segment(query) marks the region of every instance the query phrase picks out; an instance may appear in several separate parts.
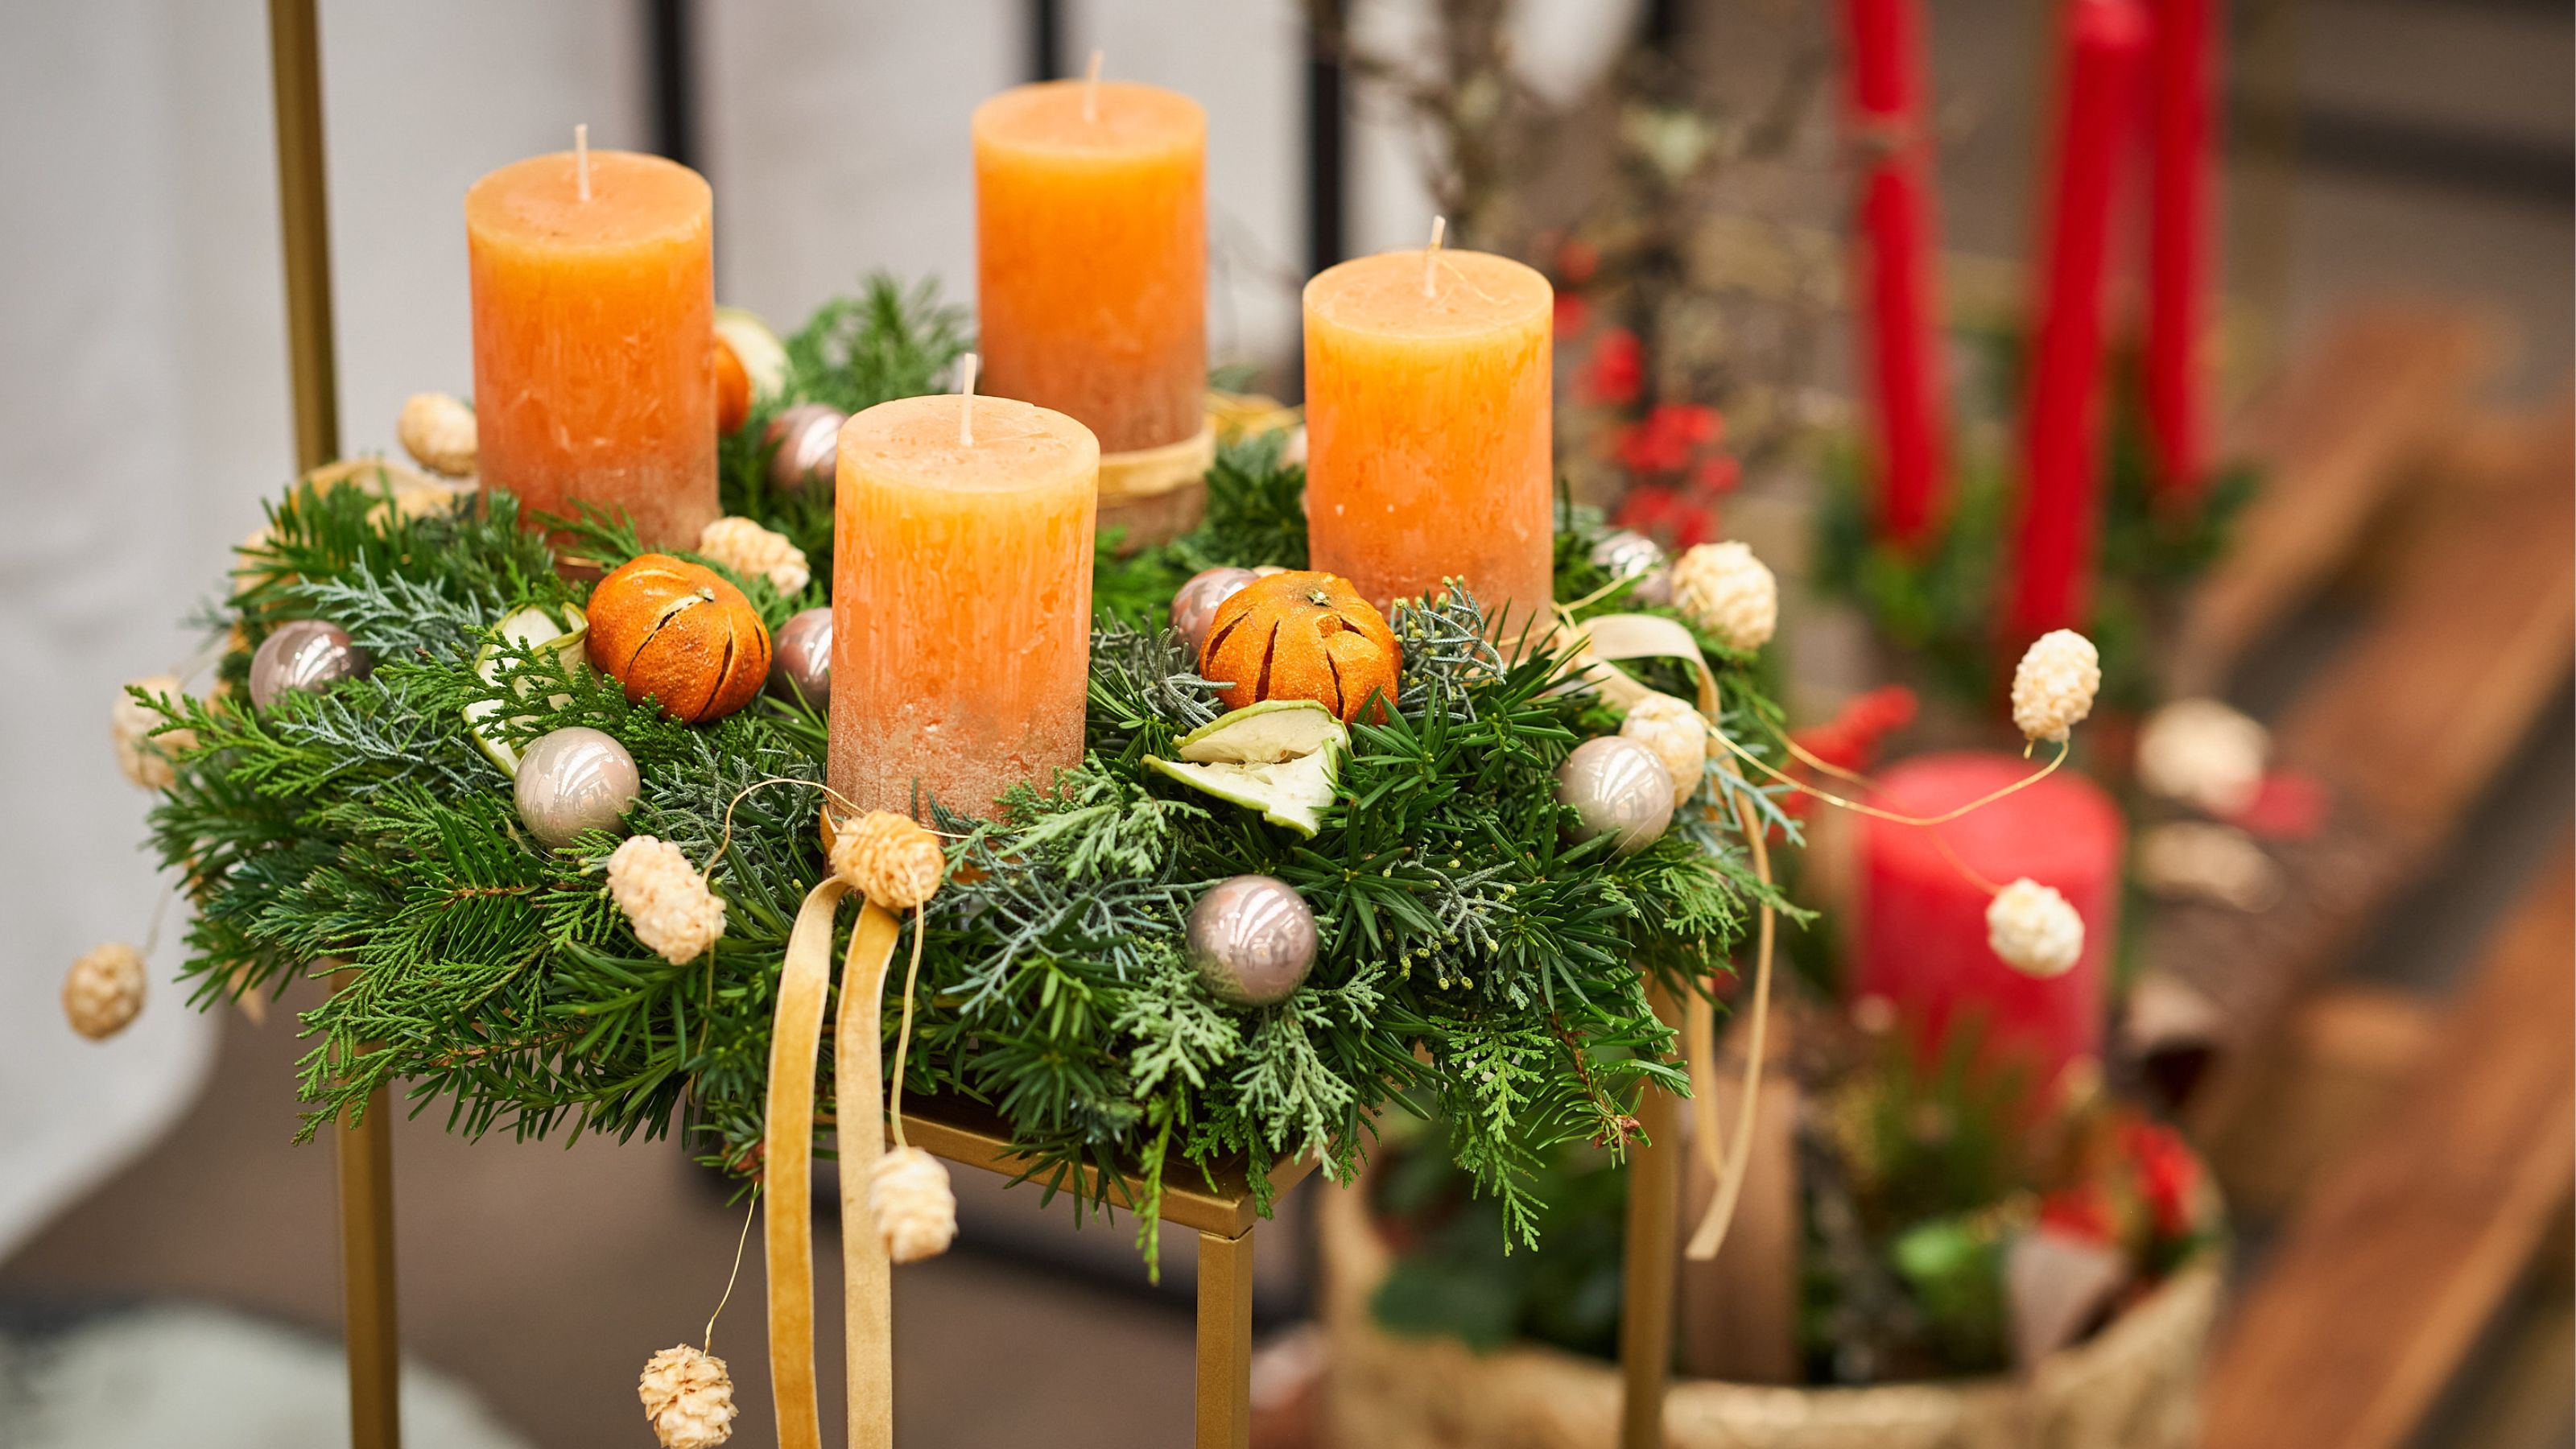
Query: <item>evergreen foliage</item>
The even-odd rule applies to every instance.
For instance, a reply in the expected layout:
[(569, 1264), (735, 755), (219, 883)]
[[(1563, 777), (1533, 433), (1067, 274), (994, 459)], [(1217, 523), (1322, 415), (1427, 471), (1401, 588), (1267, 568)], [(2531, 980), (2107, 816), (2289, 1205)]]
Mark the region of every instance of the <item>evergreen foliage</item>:
[[(1414, 1088), (1448, 1120), (1453, 1154), (1517, 1240), (1535, 1240), (1531, 1173), (1563, 1141), (1625, 1142), (1640, 1085), (1685, 1086), (1646, 986), (1705, 991), (1759, 892), (1732, 826), (1706, 806), (1634, 856), (1565, 842), (1551, 772), (1575, 742), (1616, 722), (1547, 649), (1505, 659), (1466, 591), (1394, 614), (1406, 654), (1397, 711), (1361, 725), (1322, 833), (1304, 841), (1147, 772), (1142, 761), (1218, 710), (1177, 636), (1151, 628), (1173, 582), (1211, 561), (1303, 562), (1302, 469), (1281, 466), (1275, 438), (1228, 446), (1211, 478), (1208, 524), (1189, 538), (1100, 569), (1086, 758), (1046, 790), (1019, 789), (999, 821), (934, 813), (950, 843), (951, 882), (930, 904), (907, 1092), (991, 1103), (1050, 1184), (1081, 1163), (1133, 1173), (1145, 1193), (1126, 1202), (1112, 1172), (1092, 1206), (1133, 1208), (1150, 1255), (1156, 1200), (1170, 1174), (1246, 1158), (1256, 1185), (1276, 1160), (1313, 1153), (1337, 1179), (1353, 1173), (1379, 1113)], [(202, 1004), (335, 972), (342, 987), (303, 1018), (306, 1133), (390, 1085), (466, 1133), (659, 1135), (680, 1127), (710, 1161), (756, 1170), (771, 1016), (787, 938), (802, 896), (827, 873), (817, 834), (826, 722), (805, 707), (766, 697), (712, 726), (681, 726), (602, 678), (496, 636), (511, 609), (584, 600), (507, 496), (414, 518), (363, 481), (289, 492), (214, 622), (234, 633), (223, 676), (238, 684), (250, 649), (286, 619), (338, 622), (376, 661), (370, 677), (249, 710), (238, 690), (152, 702), (200, 741), (152, 811), (152, 844), (196, 902), (185, 969)], [(675, 966), (639, 944), (603, 886), (611, 834), (546, 850), (518, 822), (508, 780), (475, 746), (464, 711), (487, 700), (510, 743), (576, 724), (611, 733), (636, 757), (644, 791), (627, 824), (679, 844), (730, 906), (724, 937), (699, 960)], [(1311, 978), (1282, 1004), (1240, 1009), (1212, 996), (1182, 958), (1183, 919), (1201, 891), (1245, 871), (1279, 875), (1314, 907), (1322, 943)], [(926, 387), (963, 342), (956, 317), (880, 278), (860, 302), (831, 305), (790, 344), (793, 396), (856, 403), (886, 389)], [(815, 550), (828, 541), (828, 498), (771, 500), (759, 475), (758, 418), (725, 444), (726, 498)], [(619, 519), (544, 520), (566, 552), (610, 566), (640, 550)], [(1739, 667), (1724, 669), (1729, 725), (1757, 741), (1770, 708)], [(822, 599), (736, 578), (771, 624)]]
[[(1981, 705), (1995, 697), (2010, 669), (1994, 627), (2015, 520), (2016, 484), (2006, 460), (1992, 450), (1959, 449), (1947, 511), (1920, 549), (1904, 550), (1878, 537), (1867, 467), (1855, 449), (1842, 445), (1828, 457), (1818, 536), (1818, 583), (1859, 606), (1886, 640), (1921, 661), (1927, 680), (1955, 698)], [(2122, 406), (2106, 431), (2104, 505), (2091, 618), (2082, 629), (2101, 651), (2106, 703), (2137, 711), (2158, 703), (2154, 633), (2180, 590), (2204, 574), (2222, 553), (2259, 481), (2254, 469), (2240, 464), (2221, 471), (2192, 510), (2179, 512), (2160, 506), (2143, 421), (2132, 407)]]

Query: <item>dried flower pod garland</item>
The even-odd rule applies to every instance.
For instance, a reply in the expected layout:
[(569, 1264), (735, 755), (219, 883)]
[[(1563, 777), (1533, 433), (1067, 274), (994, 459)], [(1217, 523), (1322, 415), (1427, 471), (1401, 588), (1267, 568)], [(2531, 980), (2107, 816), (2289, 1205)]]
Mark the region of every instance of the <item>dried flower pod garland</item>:
[[(909, 991), (890, 982), (872, 1024), (889, 1040), (908, 1001), (916, 1017), (902, 1088), (908, 1095), (962, 1094), (998, 1103), (1042, 1179), (1117, 1158), (1143, 1186), (1136, 1211), (1153, 1249), (1156, 1196), (1168, 1172), (1248, 1158), (1256, 1185), (1274, 1161), (1310, 1152), (1347, 1177), (1366, 1144), (1367, 1114), (1422, 1085), (1454, 1123), (1457, 1158), (1530, 1234), (1525, 1171), (1549, 1142), (1618, 1139), (1645, 1083), (1680, 1086), (1672, 1033), (1655, 1018), (1639, 968), (1678, 994), (1703, 992), (1768, 890), (1753, 878), (1740, 825), (1725, 809), (1693, 807), (1663, 837), (1626, 856), (1562, 833), (1553, 769), (1619, 719), (1597, 697), (1563, 688), (1569, 660), (1547, 648), (1507, 659), (1490, 643), (1491, 623), (1464, 590), (1386, 621), (1399, 660), (1383, 721), (1357, 719), (1334, 801), (1312, 840), (1229, 808), (1147, 768), (1222, 704), (1176, 636), (1107, 622), (1095, 636), (1088, 755), (1049, 792), (1019, 791), (1003, 820), (934, 814), (951, 872), (916, 915), (924, 957)], [(153, 810), (153, 842), (197, 902), (185, 970), (203, 999), (277, 989), (323, 955), (347, 961), (352, 984), (306, 1015), (317, 1040), (301, 1083), (315, 1125), (398, 1079), (417, 1097), (448, 1096), (466, 1132), (690, 1132), (709, 1160), (743, 1165), (773, 1130), (811, 1131), (767, 1114), (781, 969), (806, 890), (833, 871), (814, 829), (825, 734), (819, 716), (791, 697), (757, 696), (735, 712), (691, 725), (545, 645), (495, 638), (513, 610), (587, 605), (596, 641), (604, 625), (593, 586), (557, 574), (545, 533), (519, 529), (515, 505), (496, 495), (483, 512), (383, 508), (367, 479), (298, 491), (276, 509), (243, 572), (251, 581), (214, 622), (239, 640), (218, 668), (238, 686), (249, 648), (287, 619), (322, 618), (379, 662), (366, 676), (249, 712), (225, 697), (169, 698), (167, 724), (194, 732)], [(603, 883), (614, 834), (583, 835), (570, 849), (534, 849), (516, 828), (508, 781), (469, 732), (466, 710), (484, 704), (485, 729), (515, 747), (570, 726), (601, 730), (632, 754), (643, 788), (622, 829), (668, 842), (727, 906), (722, 935), (678, 963), (643, 940)], [(837, 406), (937, 351), (939, 333), (897, 292), (797, 336), (792, 371), (724, 446), (727, 510), (789, 537), (827, 573), (828, 529), (797, 498), (766, 502), (758, 409), (824, 400)], [(1282, 1003), (1239, 1008), (1200, 982), (1184, 952), (1191, 906), (1217, 880), (1254, 872), (1280, 878), (1313, 908), (1320, 943), (1308, 977)], [(1126, 561), (1103, 552), (1103, 592), (1170, 568), (1180, 551), (1226, 549), (1247, 566), (1302, 564), (1301, 474), (1271, 438), (1229, 448), (1200, 533)], [(1719, 728), (1769, 758), (1777, 712), (1736, 664), (1714, 676)], [(566, 551), (613, 570), (640, 550), (613, 519), (553, 521)], [(797, 602), (763, 579), (728, 578), (757, 624), (775, 630)], [(1726, 791), (1759, 827), (1783, 825), (1774, 801), (1748, 787)], [(813, 1061), (802, 1100), (838, 1091), (829, 1059)]]

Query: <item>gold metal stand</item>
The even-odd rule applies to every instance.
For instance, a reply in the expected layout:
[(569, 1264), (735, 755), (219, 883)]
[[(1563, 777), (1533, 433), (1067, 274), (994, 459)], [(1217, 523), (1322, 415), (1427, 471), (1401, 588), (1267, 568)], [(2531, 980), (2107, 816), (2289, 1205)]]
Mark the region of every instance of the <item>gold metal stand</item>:
[(1251, 1422), (1250, 1385), (1254, 1247), (1253, 1230), (1249, 1227), (1233, 1238), (1203, 1231), (1199, 1238), (1196, 1318), (1195, 1437), (1196, 1449), (1249, 1449)]
[[(270, 0), (269, 11), (284, 269), (297, 473), (305, 475), (337, 459), (339, 450), (318, 27), (313, 0)], [(342, 1126), (337, 1135), (344, 1305), (353, 1449), (399, 1449), (399, 1346), (392, 1216), (390, 1114), (386, 1091), (372, 1094), (362, 1124)]]
[(285, 289), (298, 474), (308, 473), (338, 459), (339, 452), (336, 380), (318, 30), (313, 0), (272, 0), (269, 6)]
[(345, 1332), (350, 1385), (352, 1445), (357, 1449), (400, 1449), (399, 1343), (392, 1215), (392, 1156), (388, 1095), (382, 1088), (371, 1095), (364, 1123), (355, 1128), (341, 1127), (337, 1137)]
[[(1251, 1184), (1240, 1169), (1218, 1169), (1214, 1189), (1196, 1182), (1166, 1181), (1161, 1204), (1161, 1221), (1198, 1232), (1195, 1449), (1249, 1449), (1251, 1415), (1250, 1388), (1255, 1210)], [(1033, 1165), (1011, 1149), (1006, 1128), (991, 1111), (971, 1102), (932, 1100), (906, 1106), (905, 1127), (911, 1144), (952, 1162), (1017, 1177)], [(1267, 1177), (1272, 1196), (1281, 1196), (1315, 1169), (1312, 1159), (1279, 1164)], [(1089, 1196), (1097, 1193), (1098, 1173), (1087, 1167), (1062, 1187)], [(1133, 1179), (1121, 1177), (1131, 1201), (1143, 1186)], [(1672, 1230), (1668, 1220), (1665, 1239), (1668, 1253)]]

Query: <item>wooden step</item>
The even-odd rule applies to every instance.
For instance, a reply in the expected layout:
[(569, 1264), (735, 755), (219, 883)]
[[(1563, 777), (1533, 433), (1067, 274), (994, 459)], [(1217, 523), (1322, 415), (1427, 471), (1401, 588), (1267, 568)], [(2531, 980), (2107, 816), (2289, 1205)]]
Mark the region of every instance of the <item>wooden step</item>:
[(2422, 1069), (2372, 1136), (2330, 1169), (2292, 1220), (2272, 1260), (2243, 1302), (2213, 1369), (2206, 1396), (2207, 1449), (2391, 1449), (2410, 1439), (2552, 1230), (2576, 1181), (2576, 971), (2576, 854), (2562, 852), (2546, 869), (2447, 1019)]
[(2272, 1038), (2300, 993), (2332, 969), (2369, 925), (2435, 858), (2564, 684), (2576, 644), (2576, 573), (2570, 569), (2569, 538), (2576, 525), (2576, 444), (2565, 429), (2538, 430), (2504, 478), (2434, 480), (2446, 492), (2432, 501), (2363, 631), (2319, 670), (2279, 719), (2274, 737), (2282, 764), (2322, 781), (2334, 804), (2318, 835), (2275, 847), (2290, 886), (2275, 908), (2251, 914), (2210, 905), (2178, 904), (2159, 910), (2146, 935), (2145, 969), (2211, 1003), (2220, 1060), (2190, 1104), (2205, 1140), (2215, 1136), (2246, 1091), (2245, 1071), (2229, 1057)]
[(2254, 403), (2230, 437), (2230, 451), (2263, 467), (2262, 490), (2247, 510), (2229, 556), (2194, 593), (2175, 640), (2170, 671), (2177, 694), (2217, 693), (2242, 655), (2341, 569), (2390, 495), (2409, 478), (2409, 461), (2460, 423), (2476, 390), (2495, 371), (2503, 352), (2503, 329), (2492, 317), (2451, 304), (2385, 302), (2357, 309), (2334, 323), (2291, 371)]

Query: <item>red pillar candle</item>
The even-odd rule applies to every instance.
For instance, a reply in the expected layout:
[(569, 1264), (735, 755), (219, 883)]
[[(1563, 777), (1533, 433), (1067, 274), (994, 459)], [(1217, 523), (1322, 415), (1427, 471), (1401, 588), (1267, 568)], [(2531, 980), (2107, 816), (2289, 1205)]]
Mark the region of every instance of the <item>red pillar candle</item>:
[(2195, 498), (2207, 477), (2205, 425), (2206, 379), (2204, 364), (2210, 290), (2212, 198), (2215, 160), (2211, 144), (2217, 65), (2213, 23), (2217, 0), (2156, 0), (2152, 69), (2152, 159), (2148, 321), (2144, 360), (2144, 393), (2159, 498), (2172, 505)]
[[(1876, 995), (1892, 1003), (1928, 1055), (1956, 1028), (1977, 1021), (1991, 1059), (2016, 1061), (2034, 1069), (2034, 1085), (2050, 1083), (2070, 1060), (2100, 1054), (2105, 1025), (2107, 971), (2115, 940), (2124, 830), (2119, 811), (2103, 790), (2083, 777), (2064, 772), (1941, 826), (1916, 826), (1861, 819), (1859, 913), (1850, 986), (1855, 999)], [(1986, 917), (1990, 891), (1973, 876), (1999, 886), (2025, 876), (2062, 892), (2085, 924), (2084, 951), (2074, 967), (2056, 978), (2033, 978), (2005, 964), (1989, 947)], [(1917, 757), (1886, 771), (1871, 804), (1919, 819), (1954, 809), (2029, 774), (2034, 766), (2015, 755), (1959, 753)]]
[(2071, 0), (2068, 13), (2054, 169), (2051, 181), (2023, 421), (2023, 473), (2017, 550), (2007, 603), (2007, 645), (2014, 650), (2049, 629), (2083, 627), (2088, 613), (2099, 510), (2099, 448), (2105, 261), (2117, 166), (2148, 44), (2148, 20), (2136, 0)]
[(1875, 427), (1873, 455), (1877, 479), (1878, 536), (1906, 547), (1918, 542), (1939, 512), (1946, 423), (1937, 300), (1937, 229), (1928, 179), (1929, 147), (1921, 120), (1925, 94), (1920, 0), (1846, 0), (1844, 15), (1848, 53), (1847, 118), (1858, 176), (1855, 288), (1863, 303), (1855, 310)]

